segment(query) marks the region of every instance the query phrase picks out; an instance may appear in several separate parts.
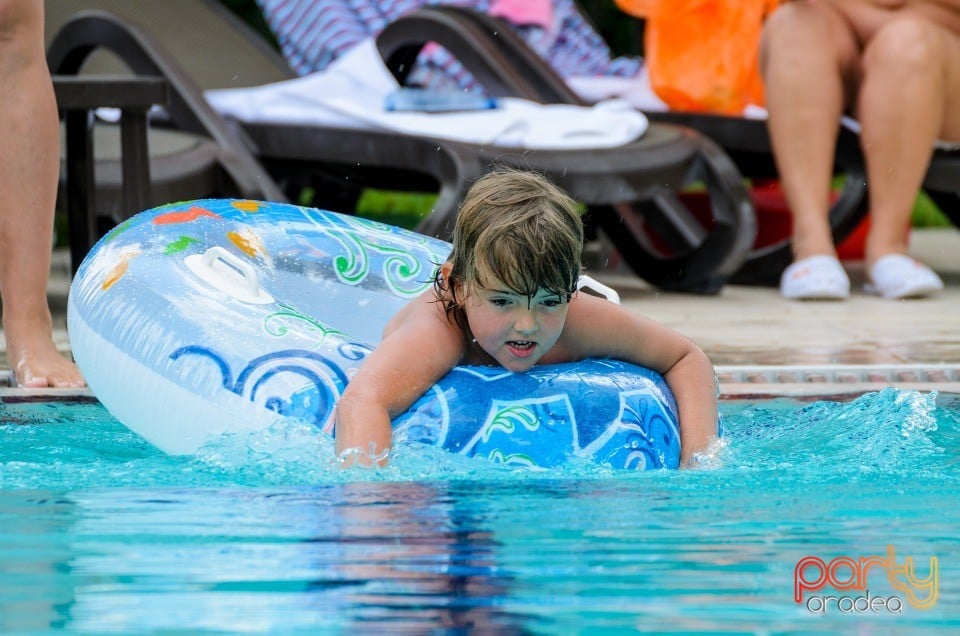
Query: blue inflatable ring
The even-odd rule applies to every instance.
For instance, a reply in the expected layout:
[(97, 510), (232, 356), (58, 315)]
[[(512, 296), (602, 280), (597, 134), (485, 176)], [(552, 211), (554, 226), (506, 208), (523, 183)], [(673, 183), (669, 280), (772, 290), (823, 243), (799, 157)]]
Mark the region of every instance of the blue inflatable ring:
[[(279, 415), (301, 418), (331, 433), (333, 409), (350, 378), (380, 338), (384, 323), (405, 303), (429, 288), (435, 267), (449, 255), (450, 244), (398, 228), (312, 208), (244, 200), (200, 200), (164, 206), (137, 214), (104, 237), (81, 264), (68, 298), (68, 324), (72, 353), (95, 395), (118, 420), (167, 453), (188, 454), (226, 433), (253, 432), (273, 424)], [(393, 423), (397, 439), (434, 444), (455, 453), (548, 468), (579, 457), (621, 469), (677, 468), (680, 452), (676, 404), (662, 377), (647, 369), (611, 360), (588, 360), (577, 363), (541, 366), (521, 375), (491, 367), (456, 367)]]

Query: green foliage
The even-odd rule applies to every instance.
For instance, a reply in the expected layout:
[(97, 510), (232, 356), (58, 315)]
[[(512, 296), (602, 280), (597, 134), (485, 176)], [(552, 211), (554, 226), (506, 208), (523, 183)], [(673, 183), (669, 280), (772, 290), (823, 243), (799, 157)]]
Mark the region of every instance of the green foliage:
[(431, 193), (414, 193), (367, 189), (362, 194), (358, 201), (356, 213), (359, 216), (409, 229), (414, 229), (421, 219), (428, 215), (433, 208), (437, 198), (437, 194)]
[(583, 14), (587, 17), (609, 46), (615, 56), (626, 55), (642, 55), (643, 49), (643, 37), (644, 21), (621, 11), (612, 0), (579, 0), (578, 4)]
[(925, 193), (921, 192), (917, 198), (916, 202), (911, 215), (911, 226), (915, 228), (948, 227), (952, 225), (950, 220), (929, 197)]

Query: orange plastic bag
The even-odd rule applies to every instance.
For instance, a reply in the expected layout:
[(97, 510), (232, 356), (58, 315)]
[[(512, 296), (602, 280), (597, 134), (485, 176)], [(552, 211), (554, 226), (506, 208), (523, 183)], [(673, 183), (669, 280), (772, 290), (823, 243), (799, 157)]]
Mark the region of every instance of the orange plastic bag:
[(748, 104), (763, 105), (763, 88), (759, 73), (758, 50), (763, 19), (778, 6), (780, 0), (615, 0), (620, 9), (635, 16), (647, 18), (644, 36), (645, 57), (653, 90), (672, 109), (677, 110), (740, 114)]

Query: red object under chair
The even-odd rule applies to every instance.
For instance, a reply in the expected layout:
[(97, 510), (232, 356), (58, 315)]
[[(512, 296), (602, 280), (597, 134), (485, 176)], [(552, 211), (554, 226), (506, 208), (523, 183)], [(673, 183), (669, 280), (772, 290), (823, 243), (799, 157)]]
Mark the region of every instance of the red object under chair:
[[(768, 181), (757, 181), (750, 189), (750, 195), (756, 209), (758, 232), (754, 247), (760, 247), (789, 237), (792, 231), (792, 218), (779, 182), (772, 180)], [(869, 215), (866, 215), (853, 232), (837, 245), (837, 252), (840, 260), (862, 260), (864, 256), (865, 239), (870, 227)], [(831, 194), (831, 204), (837, 199), (837, 194)]]
[[(757, 223), (757, 234), (753, 248), (757, 249), (780, 241), (790, 237), (792, 230), (792, 221), (791, 214), (778, 181), (774, 180), (754, 181), (750, 189), (750, 196), (755, 207)], [(845, 238), (837, 247), (838, 256), (842, 260), (862, 260), (864, 256), (865, 239), (869, 229), (869, 215), (867, 215), (850, 235)], [(698, 218), (705, 220), (710, 218), (708, 195), (704, 192), (688, 192), (679, 196)]]

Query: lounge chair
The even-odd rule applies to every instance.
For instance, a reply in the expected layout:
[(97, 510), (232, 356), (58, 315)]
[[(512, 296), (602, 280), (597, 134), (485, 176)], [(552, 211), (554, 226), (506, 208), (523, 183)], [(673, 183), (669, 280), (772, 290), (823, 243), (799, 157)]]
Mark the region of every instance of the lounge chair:
[[(506, 86), (500, 90), (521, 94), (530, 99), (586, 104), (591, 94), (599, 94), (595, 86), (624, 88), (623, 93), (653, 122), (672, 124), (692, 128), (717, 143), (746, 178), (761, 180), (775, 179), (777, 175), (764, 119), (669, 111), (643, 90), (634, 90), (643, 83), (638, 77), (602, 78), (571, 76), (564, 81), (554, 73), (543, 73), (543, 60), (522, 41), (508, 23), (471, 8), (456, 5), (424, 6), (387, 26), (379, 41), (387, 45), (383, 52), (392, 71), (401, 77), (411, 69), (419, 51), (411, 42), (442, 29), (460, 30), (473, 29), (477, 38), (487, 37), (490, 47), (498, 47), (509, 61), (510, 70), (501, 74), (500, 79)], [(839, 135), (834, 173), (845, 177), (831, 208), (830, 217), (835, 239), (838, 243), (857, 227), (867, 210), (865, 169), (856, 134), (845, 128)], [(775, 284), (781, 272), (791, 262), (790, 237), (782, 236), (768, 242), (758, 242), (752, 246), (742, 266), (731, 278), (732, 282), (751, 284)], [(580, 33), (582, 42), (594, 41), (605, 49), (597, 54), (610, 55), (598, 34)], [(592, 28), (584, 17), (575, 27), (583, 31)], [(631, 254), (629, 245), (617, 244), (628, 261)]]
[[(243, 158), (238, 180), (266, 167), (269, 174), (257, 184), (280, 180), (287, 190), (265, 198), (283, 198), (302, 185), (298, 178), (320, 171), (380, 187), (439, 187), (440, 196), (433, 212), (417, 229), (443, 237), (450, 230), (458, 204), (470, 182), (493, 162), (508, 163), (545, 171), (598, 215), (607, 217), (608, 228), (622, 224), (632, 229), (633, 262), (641, 276), (661, 287), (715, 293), (731, 273), (738, 269), (754, 236), (753, 212), (740, 176), (731, 162), (710, 141), (686, 128), (653, 124), (640, 139), (616, 147), (581, 150), (520, 150), (432, 137), (346, 127), (266, 123), (229, 124), (214, 112), (182, 65), (199, 59), (231, 76), (229, 68), (246, 69), (246, 55), (263, 53), (261, 47), (234, 42), (228, 50), (215, 47), (199, 56), (195, 49), (166, 52), (161, 42), (171, 29), (182, 31), (186, 22), (206, 40), (217, 40), (221, 31), (237, 32), (220, 8), (204, 0), (155, 3), (87, 2), (83, 6), (110, 5), (111, 12), (86, 12), (64, 23), (48, 49), (54, 72), (76, 72), (94, 49), (105, 49), (120, 57), (134, 72), (164, 76), (172, 86), (168, 123), (182, 130), (209, 135), (228, 159), (234, 159), (233, 151)], [(705, 225), (672, 200), (671, 193), (693, 178), (705, 180), (711, 194), (713, 218)], [(470, 53), (485, 42), (472, 41), (462, 48), (459, 40), (449, 42), (452, 51), (462, 50), (465, 59), (496, 60), (495, 69), (508, 66), (494, 47), (472, 58)], [(635, 216), (631, 201), (655, 201), (645, 217)], [(283, 80), (293, 74), (288, 70), (274, 79)]]

